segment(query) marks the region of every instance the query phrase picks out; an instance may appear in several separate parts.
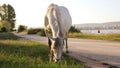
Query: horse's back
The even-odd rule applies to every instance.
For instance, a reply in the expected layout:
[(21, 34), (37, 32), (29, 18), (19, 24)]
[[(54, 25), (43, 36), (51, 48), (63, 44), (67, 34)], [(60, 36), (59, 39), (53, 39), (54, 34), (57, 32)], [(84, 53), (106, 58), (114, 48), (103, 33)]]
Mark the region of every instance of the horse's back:
[(72, 19), (68, 10), (68, 9), (62, 6), (59, 6), (60, 14), (60, 21), (61, 27), (63, 31), (68, 32), (72, 24)]

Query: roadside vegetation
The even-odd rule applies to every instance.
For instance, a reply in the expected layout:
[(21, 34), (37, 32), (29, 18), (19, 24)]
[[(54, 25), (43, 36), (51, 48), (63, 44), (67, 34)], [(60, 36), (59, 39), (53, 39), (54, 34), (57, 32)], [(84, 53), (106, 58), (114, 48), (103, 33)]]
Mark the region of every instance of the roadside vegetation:
[(27, 34), (36, 34), (41, 36), (45, 36), (45, 33), (43, 28), (30, 28), (29, 30), (28, 28)]
[[(74, 38), (85, 39), (89, 39), (102, 40), (107, 40), (116, 41), (120, 41), (120, 34), (94, 34), (86, 33), (82, 33), (73, 26), (70, 28), (69, 34), (68, 34), (70, 38)], [(33, 28), (23, 31), (23, 33), (32, 34), (36, 34), (41, 36), (45, 36), (45, 33), (43, 28)]]
[[(68, 56), (64, 54), (62, 58), (62, 61), (58, 63), (54, 64), (56, 63), (49, 63), (48, 49), (48, 45), (47, 47), (46, 45), (39, 42), (32, 41), (28, 40), (19, 40), (19, 37), (14, 36), (14, 34), (10, 33), (0, 33), (0, 68), (86, 68), (83, 63), (80, 62), (71, 57)], [(6, 37), (8, 38), (3, 38)]]
[(120, 34), (94, 34), (86, 33), (82, 33), (74, 27), (72, 26), (69, 32), (69, 37), (72, 38), (76, 38), (85, 39), (89, 39), (102, 40), (107, 40), (116, 41), (120, 41)]
[(45, 33), (43, 28), (31, 28), (27, 29), (27, 26), (23, 25), (19, 25), (17, 32), (19, 33), (26, 34), (36, 34), (41, 36), (45, 36)]
[(120, 41), (120, 34), (95, 34), (81, 33), (69, 33), (69, 37), (74, 38), (86, 39), (90, 39), (101, 40), (105, 40), (116, 41)]

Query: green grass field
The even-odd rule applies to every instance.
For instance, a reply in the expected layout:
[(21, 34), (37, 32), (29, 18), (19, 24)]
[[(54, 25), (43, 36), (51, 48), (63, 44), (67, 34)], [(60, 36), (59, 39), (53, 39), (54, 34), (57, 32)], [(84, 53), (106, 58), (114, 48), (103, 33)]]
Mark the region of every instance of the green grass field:
[(7, 33), (3, 32), (5, 33), (0, 33), (0, 40), (5, 40), (9, 39), (10, 41), (10, 39), (15, 40), (19, 38), (20, 37), (18, 37), (11, 33)]
[(82, 63), (64, 54), (62, 58), (62, 61), (58, 63), (49, 63), (48, 50), (48, 46), (46, 46), (46, 45), (39, 42), (24, 40), (18, 40), (18, 37), (17, 37), (10, 33), (5, 33), (4, 32), (4, 36), (8, 38), (5, 38), (1, 35), (3, 35), (3, 34), (0, 33), (0, 68), (87, 68)]
[(101, 40), (105, 40), (116, 41), (120, 41), (120, 34), (94, 34), (80, 33), (69, 33), (69, 37), (74, 38), (86, 39), (90, 39)]

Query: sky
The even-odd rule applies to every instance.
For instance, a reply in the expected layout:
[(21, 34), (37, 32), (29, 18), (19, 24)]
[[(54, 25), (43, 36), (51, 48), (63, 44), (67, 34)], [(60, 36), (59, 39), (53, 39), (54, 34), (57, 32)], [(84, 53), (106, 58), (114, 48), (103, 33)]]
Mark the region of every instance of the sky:
[(49, 4), (53, 3), (57, 4), (61, 6), (65, 6), (69, 11), (71, 15), (72, 19), (72, 24), (77, 24), (94, 23), (100, 23), (109, 22), (120, 21), (120, 0), (0, 0), (0, 5), (4, 4), (4, 3), (12, 5), (14, 7), (16, 15), (16, 26), (21, 25), (25, 25), (31, 28), (31, 27), (34, 28), (43, 27), (44, 22), (44, 18), (47, 8), (49, 5)]

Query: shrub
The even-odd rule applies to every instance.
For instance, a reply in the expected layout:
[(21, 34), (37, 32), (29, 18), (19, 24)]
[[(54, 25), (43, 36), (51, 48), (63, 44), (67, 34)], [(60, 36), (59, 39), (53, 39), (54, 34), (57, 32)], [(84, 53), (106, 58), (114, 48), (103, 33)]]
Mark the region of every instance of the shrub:
[(7, 29), (4, 27), (2, 27), (1, 30), (1, 32), (7, 32)]
[(28, 34), (37, 34), (41, 36), (45, 36), (45, 34), (44, 29), (40, 28), (32, 28), (28, 29), (27, 35)]
[(18, 30), (18, 32), (21, 32), (27, 29), (27, 27), (23, 25), (19, 25)]
[(73, 26), (72, 25), (69, 31), (70, 32), (76, 32), (74, 33), (79, 32), (81, 32)]
[(36, 34), (42, 30), (38, 28), (33, 28), (35, 29), (31, 28), (29, 29), (28, 30), (27, 34)]
[(44, 30), (41, 30), (41, 31), (37, 33), (37, 35), (44, 36), (46, 36)]

